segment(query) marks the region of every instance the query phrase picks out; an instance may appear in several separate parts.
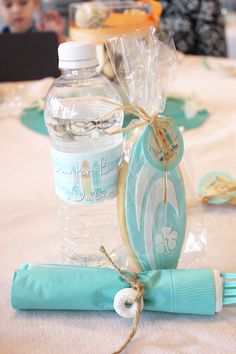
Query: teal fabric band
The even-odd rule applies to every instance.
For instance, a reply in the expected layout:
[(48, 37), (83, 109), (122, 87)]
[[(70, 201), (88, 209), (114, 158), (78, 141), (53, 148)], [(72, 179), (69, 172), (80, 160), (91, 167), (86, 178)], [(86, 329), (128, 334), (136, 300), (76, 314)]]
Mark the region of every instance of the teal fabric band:
[[(27, 264), (20, 269), (15, 271), (12, 287), (12, 307), (15, 309), (41, 309), (74, 310), (113, 310), (113, 301), (117, 292), (122, 289), (130, 286), (114, 269), (57, 265), (39, 265), (31, 267)], [(187, 269), (185, 270), (156, 270), (140, 273), (139, 272), (138, 277), (144, 284), (144, 309), (151, 311), (158, 311), (207, 315), (213, 315), (215, 312), (215, 287), (212, 270), (206, 269), (197, 269), (193, 270)]]

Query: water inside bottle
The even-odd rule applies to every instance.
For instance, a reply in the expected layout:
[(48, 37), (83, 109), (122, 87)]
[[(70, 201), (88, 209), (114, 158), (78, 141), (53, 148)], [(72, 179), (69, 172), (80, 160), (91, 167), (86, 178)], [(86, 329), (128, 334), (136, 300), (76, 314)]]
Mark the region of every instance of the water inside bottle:
[[(103, 245), (114, 260), (123, 268), (127, 268), (130, 261), (121, 239), (118, 223), (116, 200), (115, 194), (114, 197), (90, 204), (74, 204), (58, 198), (58, 221), (59, 231), (62, 241), (62, 255), (64, 263), (95, 266), (111, 266), (108, 260), (100, 253), (99, 248)], [(122, 123), (123, 116), (123, 112), (118, 112), (109, 119), (102, 119), (105, 113), (111, 111), (111, 106), (103, 103), (100, 97), (95, 98), (93, 96), (91, 99), (73, 98), (54, 99), (52, 113), (55, 111), (56, 115), (47, 116), (47, 124), (51, 139), (51, 144), (52, 148), (63, 153), (74, 154), (99, 154), (108, 151), (117, 147), (122, 152), (122, 143), (123, 139), (121, 134), (109, 135), (107, 133), (118, 129)]]

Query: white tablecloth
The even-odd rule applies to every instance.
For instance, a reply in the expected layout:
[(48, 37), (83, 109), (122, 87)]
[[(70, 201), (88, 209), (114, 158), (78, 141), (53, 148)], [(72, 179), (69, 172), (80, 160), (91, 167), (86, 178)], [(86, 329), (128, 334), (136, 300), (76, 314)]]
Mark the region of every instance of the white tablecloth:
[[(12, 277), (15, 269), (25, 262), (60, 263), (59, 248), (55, 219), (56, 204), (53, 183), (48, 138), (37, 134), (24, 127), (16, 116), (0, 118), (0, 252), (0, 354), (108, 354), (116, 350), (123, 342), (131, 326), (131, 320), (122, 319), (113, 312), (15, 311), (11, 308), (10, 297)], [(189, 169), (194, 178), (195, 184), (205, 174), (211, 171), (220, 170), (227, 172), (236, 178), (236, 79), (216, 70), (207, 70), (199, 58), (183, 58), (182, 67), (174, 87), (175, 92), (186, 95), (194, 92), (211, 112), (209, 119), (201, 127), (183, 133), (186, 150), (186, 159), (191, 158)], [(236, 307), (228, 307), (214, 317), (179, 315), (160, 313), (143, 313), (137, 334), (125, 352), (131, 354), (184, 353), (236, 353)], [(223, 271), (236, 272), (236, 207), (203, 206), (203, 214), (207, 232), (208, 248), (205, 257), (198, 261), (198, 265), (212, 267)], [(34, 88), (37, 83), (26, 83), (28, 88)], [(209, 59), (213, 64), (218, 63), (216, 59)]]

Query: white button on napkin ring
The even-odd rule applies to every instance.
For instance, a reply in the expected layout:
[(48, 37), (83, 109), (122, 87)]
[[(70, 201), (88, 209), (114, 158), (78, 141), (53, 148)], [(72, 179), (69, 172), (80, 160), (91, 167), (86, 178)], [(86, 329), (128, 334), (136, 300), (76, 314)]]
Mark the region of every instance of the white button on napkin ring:
[[(138, 302), (136, 301), (135, 300), (137, 296), (137, 292), (135, 289), (131, 288), (125, 288), (119, 291), (118, 291), (114, 298), (114, 308), (118, 315), (125, 318), (134, 318), (137, 310)], [(141, 303), (141, 312), (143, 309), (144, 304), (143, 303), (143, 297), (140, 299)]]

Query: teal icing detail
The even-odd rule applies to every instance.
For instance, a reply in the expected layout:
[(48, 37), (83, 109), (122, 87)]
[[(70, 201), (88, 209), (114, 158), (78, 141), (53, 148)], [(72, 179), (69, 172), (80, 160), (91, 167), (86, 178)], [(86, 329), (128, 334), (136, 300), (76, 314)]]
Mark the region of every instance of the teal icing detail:
[(186, 224), (186, 207), (184, 186), (181, 174), (178, 167), (166, 173), (167, 196), (166, 205), (163, 204), (164, 190), (164, 172), (154, 168), (144, 160), (142, 146), (142, 135), (134, 146), (129, 165), (126, 181), (126, 193), (125, 198), (126, 220), (131, 246), (143, 269), (147, 270), (159, 268), (175, 268), (178, 263), (185, 234)]
[[(185, 226), (184, 229), (182, 223), (179, 223), (179, 217), (174, 209), (171, 204), (167, 202), (165, 206), (163, 202), (161, 202), (156, 209), (154, 217), (155, 223), (153, 221), (153, 242), (154, 246), (155, 258), (157, 261), (156, 269), (164, 269), (166, 268), (173, 269), (177, 267), (178, 262), (181, 250), (185, 231)], [(166, 265), (166, 260), (168, 257), (168, 268)]]

